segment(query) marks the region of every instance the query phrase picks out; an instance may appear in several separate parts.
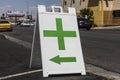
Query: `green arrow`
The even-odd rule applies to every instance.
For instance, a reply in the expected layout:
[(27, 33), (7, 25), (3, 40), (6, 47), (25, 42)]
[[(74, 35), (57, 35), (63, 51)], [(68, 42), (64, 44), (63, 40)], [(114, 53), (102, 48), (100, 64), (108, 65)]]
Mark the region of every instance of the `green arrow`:
[(54, 57), (51, 59), (49, 60), (58, 64), (61, 64), (63, 62), (76, 62), (76, 57), (60, 57), (59, 55), (55, 57)]

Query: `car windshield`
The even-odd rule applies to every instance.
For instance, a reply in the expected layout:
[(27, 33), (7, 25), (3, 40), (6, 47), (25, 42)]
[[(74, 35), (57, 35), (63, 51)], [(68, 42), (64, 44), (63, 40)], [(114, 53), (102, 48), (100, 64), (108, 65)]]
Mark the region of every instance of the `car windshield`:
[(6, 23), (10, 23), (7, 21), (0, 21), (0, 24)]

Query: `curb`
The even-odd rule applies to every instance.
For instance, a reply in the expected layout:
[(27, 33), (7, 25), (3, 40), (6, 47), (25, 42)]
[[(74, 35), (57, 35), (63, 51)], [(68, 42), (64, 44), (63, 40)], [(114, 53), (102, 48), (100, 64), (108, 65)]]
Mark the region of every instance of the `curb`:
[(94, 27), (90, 29), (116, 29), (120, 28), (120, 26), (111, 26), (109, 27)]
[[(85, 64), (86, 66), (86, 71), (93, 74), (104, 77), (110, 79), (116, 80), (120, 80), (120, 74), (118, 73), (113, 72), (109, 71), (106, 70), (96, 66), (89, 64)], [(23, 46), (27, 48), (31, 48), (32, 44), (28, 42), (21, 40), (15, 38), (7, 35), (3, 34), (0, 33), (1, 35), (5, 36), (5, 38), (11, 41)], [(119, 27), (120, 29), (120, 26)]]
[(120, 80), (120, 74), (118, 73), (113, 72), (109, 71), (106, 70), (99, 67), (93, 66), (95, 65), (87, 64), (86, 63), (86, 68), (87, 72), (100, 76), (110, 79), (115, 80)]

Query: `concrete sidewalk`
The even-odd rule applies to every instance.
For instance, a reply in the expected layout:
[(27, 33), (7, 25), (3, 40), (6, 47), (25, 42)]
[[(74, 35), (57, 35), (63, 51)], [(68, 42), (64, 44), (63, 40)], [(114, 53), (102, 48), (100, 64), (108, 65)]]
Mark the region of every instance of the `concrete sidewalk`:
[(105, 26), (103, 27), (93, 27), (90, 29), (120, 29), (120, 26)]

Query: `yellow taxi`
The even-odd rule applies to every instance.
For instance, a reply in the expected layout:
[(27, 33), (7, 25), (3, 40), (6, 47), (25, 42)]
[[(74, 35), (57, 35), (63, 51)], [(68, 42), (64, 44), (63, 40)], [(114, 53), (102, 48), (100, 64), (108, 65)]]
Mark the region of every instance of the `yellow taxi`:
[(1, 31), (5, 30), (12, 31), (12, 27), (11, 23), (7, 20), (0, 20), (0, 31), (3, 30)]

